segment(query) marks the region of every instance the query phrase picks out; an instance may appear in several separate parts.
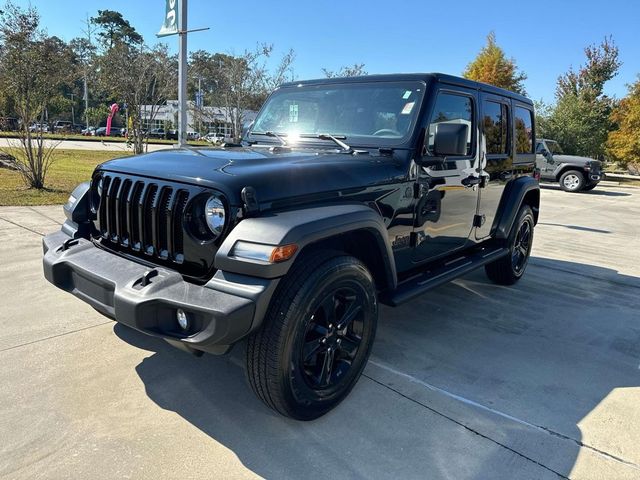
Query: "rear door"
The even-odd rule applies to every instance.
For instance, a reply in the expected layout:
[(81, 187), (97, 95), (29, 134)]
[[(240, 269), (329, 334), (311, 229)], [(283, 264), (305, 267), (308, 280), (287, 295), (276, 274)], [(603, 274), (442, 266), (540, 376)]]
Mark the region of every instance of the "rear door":
[(475, 233), (476, 239), (480, 240), (489, 236), (506, 183), (513, 177), (513, 157), (512, 116), (510, 99), (482, 92), (480, 96), (480, 119), (481, 143), (480, 175), (483, 180), (480, 190), (478, 208), (478, 227)]
[(467, 154), (459, 157), (448, 157), (444, 164), (432, 167), (419, 168), (418, 181), (419, 196), (414, 219), (415, 248), (413, 254), (413, 262), (420, 262), (438, 257), (465, 246), (469, 239), (473, 226), (473, 219), (476, 212), (478, 198), (477, 147), (477, 91), (463, 87), (442, 85), (437, 90), (433, 108), (425, 126), (428, 137), (426, 141), (428, 149), (433, 153), (433, 142), (436, 125), (442, 123), (467, 124)]

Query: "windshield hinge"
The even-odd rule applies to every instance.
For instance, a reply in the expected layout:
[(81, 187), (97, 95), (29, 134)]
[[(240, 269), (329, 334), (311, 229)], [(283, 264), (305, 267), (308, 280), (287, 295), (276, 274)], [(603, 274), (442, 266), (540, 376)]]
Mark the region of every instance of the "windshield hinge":
[(260, 208), (255, 189), (250, 186), (245, 186), (241, 192), (241, 197), (243, 202), (243, 206), (246, 216), (253, 216), (260, 212)]

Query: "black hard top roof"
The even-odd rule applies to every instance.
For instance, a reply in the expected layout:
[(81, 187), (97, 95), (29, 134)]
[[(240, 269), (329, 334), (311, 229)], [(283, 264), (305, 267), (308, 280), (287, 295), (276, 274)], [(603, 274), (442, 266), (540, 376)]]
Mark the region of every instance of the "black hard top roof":
[(423, 81), (427, 82), (433, 80), (443, 83), (481, 90), (485, 92), (512, 98), (524, 103), (532, 105), (532, 101), (526, 97), (517, 93), (487, 84), (451, 75), (440, 73), (402, 73), (400, 74), (391, 74), (371, 75), (351, 77), (343, 77), (316, 79), (300, 81), (295, 81), (282, 84), (281, 87), (290, 87), (300, 85), (334, 84), (343, 83), (378, 82), (411, 81)]

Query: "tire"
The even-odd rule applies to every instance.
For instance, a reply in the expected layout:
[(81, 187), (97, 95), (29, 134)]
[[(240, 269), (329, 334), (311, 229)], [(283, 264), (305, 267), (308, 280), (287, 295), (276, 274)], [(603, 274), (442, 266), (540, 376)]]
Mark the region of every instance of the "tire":
[(582, 191), (590, 191), (594, 189), (598, 184), (596, 183), (592, 183), (594, 184), (585, 185), (587, 186), (583, 187)]
[(584, 174), (577, 170), (568, 170), (561, 175), (559, 179), (559, 183), (561, 188), (565, 191), (570, 192), (578, 192), (584, 188), (585, 182)]
[[(312, 420), (325, 414), (341, 402), (357, 382), (368, 359), (375, 336), (378, 312), (374, 280), (365, 266), (356, 258), (338, 253), (316, 252), (299, 259), (275, 292), (261, 328), (248, 338), (246, 364), (249, 382), (256, 395), (268, 406), (283, 415), (300, 420)], [(346, 322), (342, 329), (341, 322)]]
[(527, 205), (523, 205), (520, 210), (517, 216), (507, 241), (509, 254), (485, 266), (485, 271), (489, 279), (497, 284), (504, 285), (513, 285), (523, 276), (527, 266), (533, 242), (534, 226), (534, 218), (531, 208)]

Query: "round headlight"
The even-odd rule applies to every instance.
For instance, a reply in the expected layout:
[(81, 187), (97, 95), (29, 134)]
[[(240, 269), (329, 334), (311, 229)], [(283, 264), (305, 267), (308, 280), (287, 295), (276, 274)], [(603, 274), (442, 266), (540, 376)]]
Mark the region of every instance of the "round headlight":
[(206, 222), (209, 228), (216, 238), (222, 234), (226, 217), (224, 204), (220, 198), (214, 195), (207, 200), (205, 207), (205, 212)]

